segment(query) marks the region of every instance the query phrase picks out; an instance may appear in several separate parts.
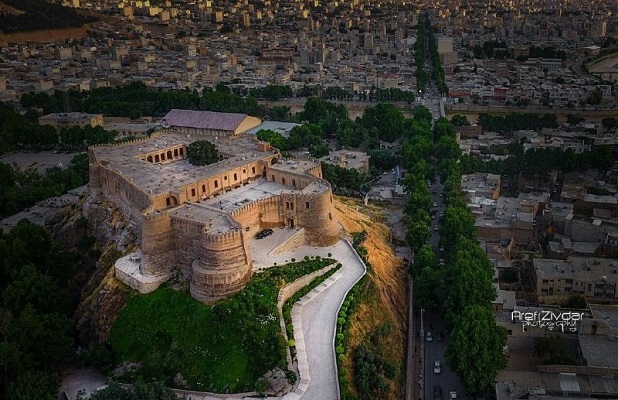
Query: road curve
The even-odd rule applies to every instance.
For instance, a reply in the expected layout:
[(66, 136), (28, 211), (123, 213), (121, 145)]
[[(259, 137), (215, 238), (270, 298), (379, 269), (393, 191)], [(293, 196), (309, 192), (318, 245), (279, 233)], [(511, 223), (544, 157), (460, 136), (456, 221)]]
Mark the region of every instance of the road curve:
[(340, 262), (343, 266), (340, 270), (297, 302), (293, 308), (292, 315), (300, 376), (301, 381), (297, 389), (283, 397), (286, 400), (339, 399), (339, 391), (334, 342), (337, 318), (339, 310), (348, 292), (362, 277), (366, 271), (366, 267), (349, 242), (342, 240), (334, 246), (320, 250), (332, 253), (332, 257)]

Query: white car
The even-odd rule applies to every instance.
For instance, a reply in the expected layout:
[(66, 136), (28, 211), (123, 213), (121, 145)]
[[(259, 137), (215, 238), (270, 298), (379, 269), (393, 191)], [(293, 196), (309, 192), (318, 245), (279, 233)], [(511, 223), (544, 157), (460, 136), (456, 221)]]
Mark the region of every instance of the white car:
[(432, 342), (433, 340), (432, 334), (429, 330), (426, 334), (426, 341), (428, 342)]
[(439, 360), (435, 360), (434, 363), (433, 372), (436, 374), (440, 374), (441, 372), (441, 362)]
[(459, 399), (457, 397), (457, 393), (455, 391), (451, 391), (450, 393), (449, 391), (449, 400), (455, 400)]

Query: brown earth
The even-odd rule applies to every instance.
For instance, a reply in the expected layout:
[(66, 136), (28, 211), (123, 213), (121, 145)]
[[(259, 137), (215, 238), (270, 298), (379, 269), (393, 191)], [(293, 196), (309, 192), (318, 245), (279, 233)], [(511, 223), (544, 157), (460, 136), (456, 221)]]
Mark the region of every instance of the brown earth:
[[(347, 198), (337, 198), (335, 204), (336, 213), (347, 234), (366, 230), (367, 236), (363, 244), (368, 252), (368, 260), (371, 265), (370, 280), (363, 288), (363, 300), (358, 306), (351, 319), (352, 323), (348, 334), (349, 340), (349, 347), (344, 364), (346, 371), (353, 371), (352, 350), (362, 343), (368, 343), (373, 332), (380, 327), (387, 325), (391, 327), (390, 331), (380, 340), (377, 351), (401, 370), (396, 379), (390, 382), (389, 399), (398, 399), (404, 376), (403, 369), (405, 354), (405, 336), (407, 321), (406, 275), (402, 259), (395, 256), (394, 251), (388, 242), (389, 228), (380, 221), (380, 209), (375, 206), (365, 206), (359, 201)], [(354, 381), (348, 374), (350, 383)]]
[(86, 37), (89, 26), (85, 26), (78, 28), (53, 29), (11, 33), (8, 34), (0, 33), (0, 45), (6, 45), (10, 43), (39, 42), (46, 42), (46, 43), (58, 41), (62, 41), (68, 39), (78, 39)]

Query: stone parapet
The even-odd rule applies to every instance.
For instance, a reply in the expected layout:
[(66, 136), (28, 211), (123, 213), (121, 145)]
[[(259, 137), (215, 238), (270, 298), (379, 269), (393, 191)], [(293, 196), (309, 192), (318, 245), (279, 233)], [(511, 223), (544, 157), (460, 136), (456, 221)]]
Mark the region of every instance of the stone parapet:
[(301, 227), (298, 231), (288, 238), (282, 243), (275, 247), (268, 255), (271, 256), (278, 255), (283, 253), (292, 251), (305, 244), (306, 240), (305, 235), (305, 229)]
[(169, 275), (153, 276), (145, 276), (140, 271), (140, 261), (141, 255), (140, 251), (135, 253), (132, 253), (116, 261), (115, 266), (115, 277), (119, 280), (142, 294), (147, 294), (156, 290), (161, 284), (169, 279)]

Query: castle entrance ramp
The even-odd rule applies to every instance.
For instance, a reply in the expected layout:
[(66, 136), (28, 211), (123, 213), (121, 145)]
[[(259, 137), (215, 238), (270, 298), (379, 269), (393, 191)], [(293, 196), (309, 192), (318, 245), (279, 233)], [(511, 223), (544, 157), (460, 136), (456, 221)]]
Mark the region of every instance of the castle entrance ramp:
[[(256, 239), (254, 236), (249, 242), (249, 248), (253, 263), (253, 269), (264, 268), (268, 268), (273, 266), (274, 262), (271, 256), (276, 254), (280, 254), (287, 250), (291, 250), (296, 247), (304, 245), (304, 229), (300, 228), (274, 228), (272, 234), (262, 239)], [(294, 244), (299, 241), (298, 245)], [(288, 262), (292, 261), (288, 258)], [(283, 264), (281, 261), (279, 265)]]

